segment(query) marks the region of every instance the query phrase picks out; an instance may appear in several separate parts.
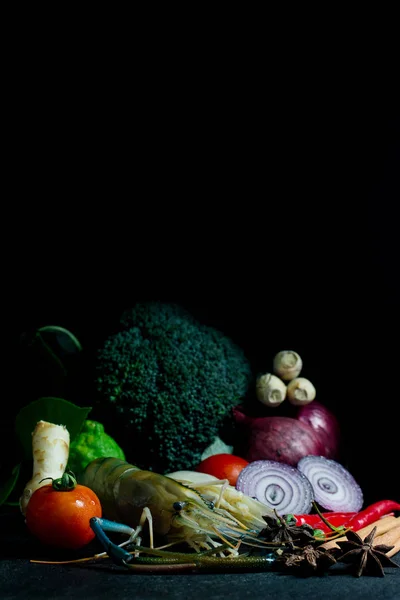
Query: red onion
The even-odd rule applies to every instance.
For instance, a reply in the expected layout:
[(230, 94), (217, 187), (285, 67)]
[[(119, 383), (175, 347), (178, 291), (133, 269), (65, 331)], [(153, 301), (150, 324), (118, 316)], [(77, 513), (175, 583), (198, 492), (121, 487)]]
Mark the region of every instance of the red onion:
[(334, 459), (338, 457), (340, 437), (340, 430), (339, 423), (335, 415), (325, 406), (317, 401), (314, 401), (299, 408), (296, 418), (303, 423), (309, 426), (316, 432), (324, 447), (324, 451), (320, 455)]
[(236, 489), (270, 507), (276, 509), (279, 514), (309, 514), (314, 497), (312, 486), (306, 477), (296, 468), (280, 462), (265, 460), (259, 460), (251, 463), (240, 472), (236, 485)]
[(261, 460), (268, 460), (285, 463), (296, 467), (299, 460), (303, 457), (311, 454), (322, 455), (324, 450), (324, 446), (316, 432), (309, 426), (294, 418), (280, 416), (264, 417), (248, 417), (238, 407), (234, 407), (233, 414), (235, 419), (244, 429), (244, 436), (246, 440), (246, 446), (244, 458), (250, 462)]
[(338, 512), (359, 512), (363, 504), (363, 494), (361, 488), (350, 473), (340, 464), (332, 459), (328, 459), (322, 456), (310, 456), (302, 457), (297, 466), (298, 470), (304, 474), (311, 483), (314, 493), (315, 501), (327, 510)]

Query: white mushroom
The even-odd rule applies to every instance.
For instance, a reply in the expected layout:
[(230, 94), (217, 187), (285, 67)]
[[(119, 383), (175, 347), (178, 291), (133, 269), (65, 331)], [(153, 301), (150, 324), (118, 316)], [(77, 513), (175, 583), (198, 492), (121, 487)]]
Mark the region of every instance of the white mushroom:
[(273, 370), (275, 374), (285, 381), (289, 381), (297, 377), (300, 373), (303, 365), (302, 360), (298, 353), (294, 351), (286, 350), (278, 352), (274, 358), (273, 363)]
[(287, 392), (287, 388), (283, 381), (273, 374), (267, 373), (266, 374), (259, 376), (256, 383), (256, 394), (259, 401), (265, 405), (271, 407), (275, 407), (280, 405), (285, 400)]
[(313, 384), (308, 379), (301, 377), (294, 379), (290, 381), (287, 387), (287, 392), (288, 400), (294, 405), (299, 406), (307, 404), (314, 400), (316, 396), (316, 390)]

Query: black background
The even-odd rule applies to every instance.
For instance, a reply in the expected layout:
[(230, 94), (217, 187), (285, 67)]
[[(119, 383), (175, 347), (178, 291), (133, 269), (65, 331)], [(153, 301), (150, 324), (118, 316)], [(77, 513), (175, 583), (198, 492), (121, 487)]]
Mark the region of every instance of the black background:
[[(107, 27), (96, 24), (97, 10), (86, 22), (79, 13), (63, 39), (62, 25), (68, 17), (44, 21), (44, 35), (30, 19), (25, 27), (21, 10), (14, 29), (9, 19), (2, 74), (2, 316), (2, 426), (19, 403), (24, 375), (12, 357), (21, 331), (53, 322), (72, 329), (89, 353), (110, 330), (121, 309), (139, 299), (154, 298), (181, 301), (240, 342), (257, 368), (265, 368), (276, 351), (289, 346), (301, 352), (307, 372), (316, 384), (319, 399), (337, 412), (343, 429), (347, 464), (362, 486), (367, 502), (389, 497), (400, 501), (398, 480), (399, 378), (398, 338), (400, 333), (398, 260), (399, 128), (398, 96), (390, 89), (398, 69), (389, 65), (393, 51), (379, 43), (380, 24), (366, 25), (359, 10), (355, 22), (342, 13), (331, 37), (326, 32), (336, 13), (311, 19), (312, 36), (298, 19), (290, 28), (290, 10), (280, 19), (263, 19), (261, 37), (253, 23), (239, 27), (210, 13), (199, 37), (192, 35), (201, 13), (178, 24), (177, 32), (162, 24), (163, 39), (155, 30), (156, 10), (146, 31), (144, 20), (130, 19), (126, 36), (119, 20)], [(351, 595), (396, 597), (396, 577), (356, 579), (349, 576), (307, 580), (263, 573), (130, 578), (112, 572), (29, 564), (28, 559), (37, 556), (37, 544), (29, 543), (17, 508), (11, 517), (4, 508), (2, 552), (11, 559), (1, 562), (0, 588), (7, 597), (97, 597), (118, 589), (119, 597), (173, 597), (209, 595), (219, 599), (236, 589), (236, 597), (264, 597), (267, 588), (281, 597), (320, 597), (326, 584), (331, 598)], [(345, 45), (347, 29), (355, 48)], [(357, 40), (357, 33), (365, 33), (366, 41)], [(385, 27), (385, 43), (391, 38)]]
[[(213, 96), (212, 89), (193, 100), (194, 91), (167, 104), (156, 97), (143, 98), (121, 117), (115, 107), (105, 120), (99, 106), (70, 97), (61, 113), (46, 114), (46, 125), (31, 112), (15, 135), (9, 157), (13, 193), (3, 218), (5, 297), (4, 328), (12, 344), (26, 328), (53, 323), (72, 329), (89, 351), (106, 335), (122, 310), (137, 300), (158, 299), (183, 303), (205, 321), (220, 328), (242, 345), (257, 370), (269, 369), (272, 356), (280, 349), (293, 348), (303, 356), (305, 371), (317, 387), (319, 399), (336, 412), (343, 428), (347, 465), (363, 487), (366, 501), (400, 497), (395, 475), (399, 432), (399, 340), (398, 228), (395, 213), (398, 200), (399, 116), (384, 104), (367, 106), (342, 93), (326, 102), (326, 97), (276, 99), (272, 107), (260, 97)], [(9, 393), (15, 393), (14, 381), (8, 378)]]

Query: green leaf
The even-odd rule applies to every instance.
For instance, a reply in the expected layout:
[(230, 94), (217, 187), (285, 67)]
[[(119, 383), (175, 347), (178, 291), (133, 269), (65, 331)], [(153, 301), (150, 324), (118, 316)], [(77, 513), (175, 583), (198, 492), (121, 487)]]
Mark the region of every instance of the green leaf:
[[(66, 354), (74, 354), (82, 351), (82, 347), (79, 341), (73, 333), (66, 329), (62, 327), (58, 326), (44, 326), (38, 329), (38, 334), (43, 334), (49, 333), (54, 335), (54, 338), (57, 343), (62, 351)], [(41, 337), (43, 340), (43, 335)]]
[(55, 397), (44, 397), (30, 403), (21, 409), (16, 418), (15, 425), (17, 436), (22, 446), (24, 454), (26, 459), (32, 459), (32, 435), (37, 423), (41, 420), (60, 425), (65, 425), (69, 432), (71, 442), (79, 433), (92, 407), (80, 407), (64, 399)]
[(0, 506), (4, 503), (10, 495), (16, 484), (19, 474), (21, 465), (19, 462), (12, 470), (11, 475), (7, 478), (3, 484), (0, 484)]
[[(55, 325), (47, 325), (34, 330), (27, 331), (20, 336), (20, 342), (16, 359), (19, 365), (19, 371), (24, 375), (18, 383), (19, 387), (22, 391), (20, 398), (25, 398), (24, 404), (37, 398), (50, 396), (64, 398), (69, 398), (74, 392), (74, 388), (78, 385), (77, 378), (83, 365), (84, 358), (81, 344), (75, 335), (65, 328)], [(24, 405), (19, 402), (18, 409)]]

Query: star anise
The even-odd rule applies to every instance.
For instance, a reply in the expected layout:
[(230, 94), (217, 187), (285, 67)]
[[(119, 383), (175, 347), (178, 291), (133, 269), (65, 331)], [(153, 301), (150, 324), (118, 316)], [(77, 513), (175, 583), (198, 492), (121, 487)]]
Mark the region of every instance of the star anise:
[(293, 515), (287, 515), (279, 516), (276, 512), (276, 518), (268, 516), (262, 516), (268, 527), (263, 530), (260, 534), (265, 540), (275, 543), (286, 543), (293, 544), (294, 540), (298, 544), (309, 543), (311, 539), (314, 539), (313, 529), (309, 524), (297, 525)]
[(293, 568), (302, 574), (307, 575), (318, 573), (320, 574), (327, 570), (331, 566), (337, 562), (331, 553), (323, 548), (317, 548), (311, 545), (308, 545), (303, 548), (295, 550), (293, 553), (286, 553), (282, 558), (285, 567)]
[(346, 532), (347, 541), (336, 541), (343, 553), (337, 557), (337, 561), (348, 563), (353, 563), (355, 566), (355, 576), (360, 577), (364, 572), (372, 575), (385, 576), (383, 566), (399, 568), (398, 565), (385, 555), (395, 546), (379, 545), (373, 546), (373, 542), (377, 528), (376, 527), (363, 539), (355, 532), (350, 530)]

